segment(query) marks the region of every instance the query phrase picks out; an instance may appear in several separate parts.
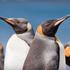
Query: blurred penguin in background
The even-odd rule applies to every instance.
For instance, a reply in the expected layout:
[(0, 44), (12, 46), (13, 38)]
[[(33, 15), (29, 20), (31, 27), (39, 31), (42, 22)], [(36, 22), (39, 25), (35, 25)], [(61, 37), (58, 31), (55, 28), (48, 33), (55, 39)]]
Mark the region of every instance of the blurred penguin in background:
[(66, 63), (69, 67), (70, 65), (70, 44), (66, 44), (64, 48), (64, 52), (66, 60)]
[(2, 44), (0, 42), (0, 70), (4, 70), (4, 48)]

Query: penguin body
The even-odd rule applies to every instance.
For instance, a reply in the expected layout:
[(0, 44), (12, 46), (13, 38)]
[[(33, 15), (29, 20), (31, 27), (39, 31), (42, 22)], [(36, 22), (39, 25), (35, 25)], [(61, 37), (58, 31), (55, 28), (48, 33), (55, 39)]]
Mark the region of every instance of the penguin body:
[(29, 23), (25, 18), (8, 18), (0, 17), (0, 19), (4, 21), (10, 25), (11, 27), (12, 25), (12, 27), (15, 32), (15, 34), (13, 34), (10, 38), (7, 43), (5, 57), (5, 59), (4, 62), (5, 60), (4, 65), (4, 70), (22, 70), (24, 62), (27, 56), (30, 46), (32, 40), (34, 36), (34, 32), (31, 23), (30, 25), (30, 21)]
[[(42, 24), (38, 26), (34, 39), (31, 45), (31, 47), (28, 54), (24, 64), (23, 66), (23, 70), (58, 70), (62, 69), (66, 70), (63, 68), (59, 68), (62, 67), (58, 64), (60, 64), (60, 60), (61, 56), (60, 58), (60, 52), (61, 50), (59, 44), (61, 43), (57, 43), (57, 39), (56, 39), (55, 35), (60, 24), (69, 17), (70, 17), (70, 16), (66, 16), (64, 17), (59, 19), (53, 20), (49, 20)], [(64, 60), (61, 61), (64, 62)]]
[(2, 44), (0, 42), (0, 70), (4, 70), (4, 49)]
[[(35, 38), (34, 42), (31, 47), (29, 53), (25, 62), (23, 70), (57, 70), (59, 66), (57, 66), (59, 63), (59, 58), (58, 60), (59, 53), (58, 49), (60, 48), (55, 46), (58, 46), (55, 42), (54, 40), (47, 38), (46, 40), (46, 37), (41, 38), (43, 37), (39, 36), (41, 35), (37, 33), (36, 35), (37, 39)], [(50, 46), (49, 44), (50, 42)], [(49, 50), (48, 48), (49, 46)], [(53, 47), (52, 48), (52, 46), (53, 46)]]
[(29, 46), (25, 41), (20, 39), (21, 38), (18, 38), (16, 34), (13, 34), (8, 41), (6, 48), (5, 61), (4, 65), (5, 63), (4, 70), (22, 70), (22, 67), (28, 53), (30, 47)]

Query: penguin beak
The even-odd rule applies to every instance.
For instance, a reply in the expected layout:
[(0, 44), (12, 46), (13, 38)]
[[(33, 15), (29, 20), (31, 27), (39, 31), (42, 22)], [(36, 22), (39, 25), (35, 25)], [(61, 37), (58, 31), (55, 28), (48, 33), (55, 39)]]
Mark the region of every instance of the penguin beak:
[(54, 22), (54, 26), (58, 26), (59, 25), (64, 21), (70, 17), (70, 15), (66, 15), (68, 16), (65, 16), (59, 19), (58, 20), (55, 24)]
[(12, 18), (8, 18), (0, 17), (0, 19), (11, 25), (16, 25), (14, 23), (14, 19)]
[[(68, 16), (65, 16), (59, 19), (52, 20), (51, 24), (47, 25), (46, 30), (44, 30), (45, 34), (48, 36), (54, 37), (58, 29), (60, 24), (62, 24), (62, 22), (63, 22), (70, 17), (70, 15), (66, 15)], [(45, 31), (46, 31), (46, 32), (45, 33)]]

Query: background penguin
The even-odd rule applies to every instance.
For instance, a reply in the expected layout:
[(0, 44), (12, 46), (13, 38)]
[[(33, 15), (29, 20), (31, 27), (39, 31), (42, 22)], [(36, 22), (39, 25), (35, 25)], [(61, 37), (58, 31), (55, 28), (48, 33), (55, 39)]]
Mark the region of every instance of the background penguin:
[(4, 70), (4, 51), (3, 46), (0, 42), (0, 70)]
[[(56, 70), (61, 69), (59, 70), (64, 70), (65, 67), (60, 69), (59, 66), (60, 68), (59, 62), (61, 58), (60, 56), (60, 52), (61, 50), (58, 42), (57, 41), (56, 37), (55, 36), (56, 33), (60, 24), (65, 20), (70, 17), (70, 16), (66, 16), (62, 18), (61, 19), (49, 20), (42, 24), (38, 26), (34, 39), (31, 45), (31, 47), (28, 54), (25, 62), (23, 68), (23, 70)], [(62, 56), (64, 56), (63, 54)]]
[(24, 18), (8, 18), (0, 17), (0, 19), (4, 21), (10, 25), (11, 27), (12, 25), (13, 30), (14, 28), (15, 34), (12, 35), (8, 41), (6, 48), (5, 59), (4, 66), (4, 70), (22, 70), (24, 62), (28, 53), (30, 46), (30, 44), (34, 36), (34, 32), (31, 24)]
[(66, 63), (69, 67), (70, 65), (70, 44), (66, 44), (64, 48), (64, 52), (66, 60)]

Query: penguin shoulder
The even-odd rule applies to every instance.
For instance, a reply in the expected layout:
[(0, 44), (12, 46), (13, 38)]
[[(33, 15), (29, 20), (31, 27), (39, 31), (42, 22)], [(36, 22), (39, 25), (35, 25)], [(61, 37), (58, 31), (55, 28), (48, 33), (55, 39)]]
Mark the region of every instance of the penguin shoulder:
[(6, 49), (9, 48), (7, 49), (12, 48), (16, 48), (13, 46), (17, 46), (17, 49), (20, 45), (20, 47), (24, 46), (23, 47), (25, 46), (29, 48), (29, 46), (25, 41), (21, 39), (15, 34), (13, 34), (9, 39), (7, 43), (7, 45)]

